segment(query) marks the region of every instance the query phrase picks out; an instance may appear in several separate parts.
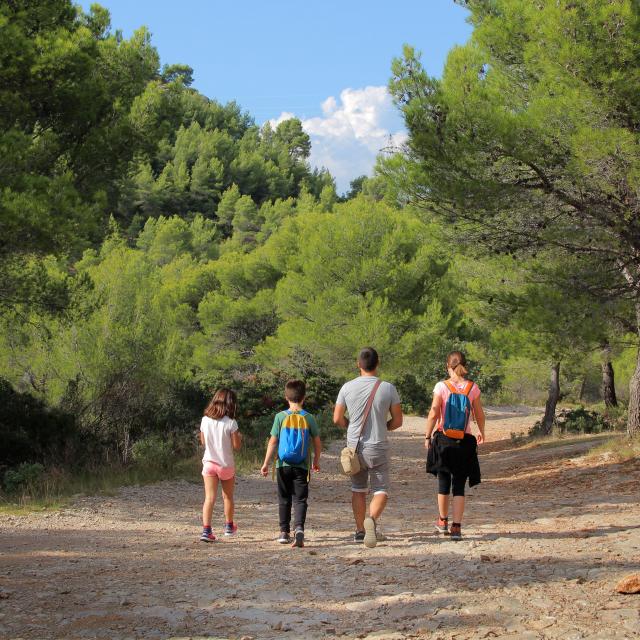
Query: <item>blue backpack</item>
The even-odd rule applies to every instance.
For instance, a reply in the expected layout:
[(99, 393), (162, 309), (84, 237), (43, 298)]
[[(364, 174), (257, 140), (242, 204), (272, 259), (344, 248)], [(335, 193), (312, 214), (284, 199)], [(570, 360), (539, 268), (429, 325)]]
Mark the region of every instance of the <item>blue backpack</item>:
[(472, 381), (468, 381), (463, 391), (459, 391), (450, 381), (445, 381), (445, 384), (451, 392), (445, 406), (443, 426), (443, 433), (450, 438), (459, 440), (464, 438), (464, 433), (472, 411), (472, 407), (471, 402), (468, 396), (474, 384)]
[(285, 418), (280, 429), (278, 451), (278, 457), (281, 461), (291, 465), (297, 465), (303, 463), (308, 460), (310, 433), (309, 426), (306, 418), (307, 412), (303, 410), (299, 412), (293, 412), (287, 409)]

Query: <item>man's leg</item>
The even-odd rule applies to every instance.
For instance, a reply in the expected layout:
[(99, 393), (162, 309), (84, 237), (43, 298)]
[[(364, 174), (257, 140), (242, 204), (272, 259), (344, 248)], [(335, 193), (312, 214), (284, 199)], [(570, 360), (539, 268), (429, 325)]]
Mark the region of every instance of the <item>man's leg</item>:
[(291, 467), (284, 467), (277, 468), (277, 482), (279, 509), (279, 516), (280, 532), (290, 533), (290, 526), (292, 499), (292, 490), (290, 478)]
[(387, 451), (380, 451), (375, 449), (367, 453), (367, 463), (369, 467), (371, 489), (373, 493), (373, 497), (370, 504), (369, 509), (370, 517), (365, 519), (364, 523), (365, 533), (364, 542), (365, 546), (372, 548), (376, 546), (378, 541), (377, 522), (381, 515), (387, 503), (390, 483), (389, 464), (389, 456)]
[(292, 480), (294, 517), (294, 529), (300, 529), (304, 530), (307, 510), (308, 506), (308, 493), (309, 489), (308, 476), (308, 471), (299, 467), (291, 468), (294, 473)]
[(373, 495), (369, 508), (370, 515), (374, 520), (378, 520), (387, 505), (390, 482), (389, 455), (388, 451), (375, 451), (369, 455), (370, 473), (370, 482)]
[(356, 532), (360, 532), (364, 531), (364, 521), (366, 514), (366, 498), (368, 491), (368, 486), (369, 472), (364, 463), (361, 455), (360, 457), (361, 469), (357, 474), (351, 476), (352, 504), (353, 513), (356, 527)]
[(366, 514), (366, 491), (352, 489), (352, 506), (356, 529), (359, 532), (364, 530), (364, 521)]
[(388, 499), (388, 494), (381, 492), (376, 492), (373, 497), (370, 504), (369, 509), (370, 516), (377, 521), (382, 514), (386, 506)]

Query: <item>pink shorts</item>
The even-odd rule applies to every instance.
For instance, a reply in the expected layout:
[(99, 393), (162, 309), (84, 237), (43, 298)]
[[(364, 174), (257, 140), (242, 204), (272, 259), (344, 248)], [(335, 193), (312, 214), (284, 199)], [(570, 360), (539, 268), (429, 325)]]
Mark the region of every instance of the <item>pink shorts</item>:
[(235, 467), (223, 467), (214, 462), (207, 461), (203, 463), (202, 476), (217, 477), (221, 480), (225, 481), (234, 477), (235, 473)]

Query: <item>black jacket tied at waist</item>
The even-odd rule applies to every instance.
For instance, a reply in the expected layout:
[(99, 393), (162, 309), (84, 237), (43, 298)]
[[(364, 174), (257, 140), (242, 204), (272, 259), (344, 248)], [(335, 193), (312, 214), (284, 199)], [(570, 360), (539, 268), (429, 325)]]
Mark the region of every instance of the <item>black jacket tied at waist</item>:
[(426, 471), (436, 476), (441, 471), (447, 472), (456, 477), (463, 477), (468, 478), (469, 486), (473, 487), (481, 482), (481, 476), (477, 450), (477, 439), (471, 434), (465, 432), (464, 439), (458, 440), (447, 437), (441, 431), (437, 431), (433, 438), (427, 454)]

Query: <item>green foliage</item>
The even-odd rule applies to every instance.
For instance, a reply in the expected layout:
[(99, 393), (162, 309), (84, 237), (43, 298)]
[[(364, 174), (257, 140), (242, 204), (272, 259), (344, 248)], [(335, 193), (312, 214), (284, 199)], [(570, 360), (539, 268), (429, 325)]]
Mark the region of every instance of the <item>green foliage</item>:
[(5, 490), (11, 495), (20, 491), (27, 492), (32, 492), (42, 479), (45, 472), (44, 466), (39, 463), (28, 463), (24, 462), (17, 466), (17, 468), (5, 471), (3, 482)]
[(75, 417), (62, 409), (49, 407), (41, 400), (26, 392), (18, 393), (7, 380), (0, 378), (0, 439), (4, 445), (0, 448), (0, 469), (24, 463), (65, 464), (74, 464), (77, 453), (82, 449), (89, 452), (92, 447), (91, 441), (81, 437)]
[[(565, 409), (558, 413), (553, 425), (554, 432), (561, 434), (594, 434), (614, 430), (616, 426), (600, 413), (588, 410), (581, 406), (574, 409)], [(547, 435), (541, 422), (536, 422), (529, 432), (529, 436), (538, 436)]]
[(149, 436), (134, 443), (131, 449), (132, 458), (135, 463), (147, 467), (152, 467), (164, 469), (170, 468), (175, 460), (172, 444), (163, 437), (157, 436)]

